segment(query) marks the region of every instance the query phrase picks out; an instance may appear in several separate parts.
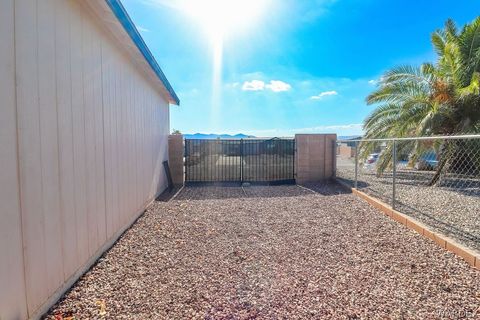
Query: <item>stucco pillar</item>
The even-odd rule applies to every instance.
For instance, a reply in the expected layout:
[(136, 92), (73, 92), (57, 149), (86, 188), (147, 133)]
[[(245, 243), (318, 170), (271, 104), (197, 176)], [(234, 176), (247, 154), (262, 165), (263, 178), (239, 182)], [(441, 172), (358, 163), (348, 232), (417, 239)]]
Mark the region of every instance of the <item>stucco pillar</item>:
[(336, 158), (336, 148), (335, 144), (337, 138), (336, 134), (295, 134), (295, 141), (296, 145), (295, 160), (296, 180), (299, 184), (324, 180), (332, 178), (335, 176)]
[(169, 135), (168, 143), (169, 159), (169, 165), (174, 185), (184, 185), (184, 154), (183, 135), (179, 134), (175, 134), (173, 135)]

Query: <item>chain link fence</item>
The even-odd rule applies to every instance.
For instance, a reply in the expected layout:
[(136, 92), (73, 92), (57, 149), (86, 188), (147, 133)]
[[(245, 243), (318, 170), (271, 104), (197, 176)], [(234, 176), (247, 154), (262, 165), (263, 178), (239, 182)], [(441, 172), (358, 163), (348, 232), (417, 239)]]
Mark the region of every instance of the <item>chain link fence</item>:
[(394, 209), (415, 218), (436, 230), (453, 238), (476, 250), (480, 250), (480, 135), (463, 136), (425, 137), (390, 139), (337, 140), (337, 179), (385, 202), (391, 204)]

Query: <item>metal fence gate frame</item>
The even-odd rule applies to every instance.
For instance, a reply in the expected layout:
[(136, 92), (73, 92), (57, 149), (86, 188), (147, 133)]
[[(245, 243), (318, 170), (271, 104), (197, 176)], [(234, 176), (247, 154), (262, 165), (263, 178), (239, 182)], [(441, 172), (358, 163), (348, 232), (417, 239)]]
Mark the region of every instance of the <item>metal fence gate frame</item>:
[(295, 139), (272, 138), (270, 139), (185, 139), (184, 149), (184, 163), (185, 183), (241, 183), (245, 182), (273, 184), (295, 184)]

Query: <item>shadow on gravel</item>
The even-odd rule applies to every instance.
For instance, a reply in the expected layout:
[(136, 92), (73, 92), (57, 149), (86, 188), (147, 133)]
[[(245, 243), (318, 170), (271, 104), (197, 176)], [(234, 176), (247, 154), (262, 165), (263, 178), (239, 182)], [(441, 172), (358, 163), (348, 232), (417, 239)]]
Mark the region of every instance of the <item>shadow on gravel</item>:
[(301, 185), (301, 186), (310, 190), (315, 193), (325, 196), (333, 196), (341, 194), (352, 194), (351, 190), (340, 184), (337, 181), (333, 180), (329, 180), (329, 181), (313, 183), (305, 183)]
[(191, 186), (185, 186), (175, 198), (174, 200), (178, 201), (189, 200), (201, 200), (218, 199), (245, 198), (246, 196), (240, 185), (236, 184), (237, 185), (210, 186), (197, 185)]
[(163, 193), (158, 196), (155, 200), (161, 202), (167, 202), (171, 200), (180, 189), (180, 187), (175, 187), (171, 189), (171, 190), (167, 188)]
[(418, 220), (430, 226), (432, 226), (439, 231), (444, 234), (455, 237), (459, 241), (472, 247), (478, 251), (480, 247), (480, 237), (474, 234), (469, 232), (463, 228), (443, 220), (439, 218), (434, 214), (429, 214), (419, 209), (402, 202), (398, 201), (397, 204), (397, 210), (407, 215), (412, 216)]
[[(353, 188), (355, 184), (355, 181), (352, 179), (350, 179), (342, 177), (336, 177), (336, 179), (337, 179), (352, 187)], [(358, 181), (358, 188), (366, 188), (370, 185), (366, 182), (362, 181)]]
[(327, 181), (329, 182), (312, 183), (301, 185), (278, 185), (274, 186), (262, 185), (256, 185), (242, 186), (237, 183), (210, 185), (192, 185), (184, 187), (182, 191), (176, 196), (174, 200), (199, 200), (222, 199), (258, 198), (273, 198), (305, 196), (315, 194), (319, 194), (325, 196), (330, 196), (351, 193), (350, 191), (334, 181)]
[[(414, 202), (414, 199), (397, 199), (396, 204), (396, 210), (412, 217), (427, 225), (441, 233), (454, 238), (463, 244), (475, 250), (480, 250), (480, 237), (477, 231), (473, 232), (464, 224), (456, 224), (449, 220), (447, 216), (438, 208), (431, 207), (428, 201), (426, 205), (422, 202), (410, 203), (404, 202), (409, 200)], [(384, 194), (371, 187), (366, 187), (359, 181), (359, 190), (389, 205), (392, 203), (392, 193)], [(431, 189), (430, 193), (432, 197), (435, 197), (435, 191), (448, 190), (445, 186), (437, 187), (416, 186), (416, 188)], [(468, 193), (457, 189), (449, 190), (449, 191), (474, 197), (473, 192)], [(349, 185), (353, 185), (353, 181), (345, 178), (340, 178), (341, 181)], [(405, 183), (401, 179), (397, 185), (401, 187), (410, 185), (415, 186), (414, 184)], [(461, 209), (459, 213), (449, 214), (452, 215), (461, 214)], [(372, 186), (377, 188), (378, 184)], [(388, 188), (387, 192), (392, 192)]]

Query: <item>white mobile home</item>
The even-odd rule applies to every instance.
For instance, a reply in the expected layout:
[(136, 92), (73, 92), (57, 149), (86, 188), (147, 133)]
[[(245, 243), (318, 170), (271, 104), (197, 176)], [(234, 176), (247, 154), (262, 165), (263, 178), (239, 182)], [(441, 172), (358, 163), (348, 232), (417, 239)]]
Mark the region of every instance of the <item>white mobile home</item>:
[(0, 263), (0, 320), (39, 317), (143, 211), (146, 206), (168, 186), (161, 162), (168, 158), (169, 104), (179, 104), (178, 98), (122, 6), (118, 0), (1, 0), (0, 5)]

